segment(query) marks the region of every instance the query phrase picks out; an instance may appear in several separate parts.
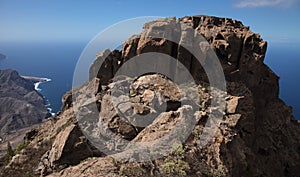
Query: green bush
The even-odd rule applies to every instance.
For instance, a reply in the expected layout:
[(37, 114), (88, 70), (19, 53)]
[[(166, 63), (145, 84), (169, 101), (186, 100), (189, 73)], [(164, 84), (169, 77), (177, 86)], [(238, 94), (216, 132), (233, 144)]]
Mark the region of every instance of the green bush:
[(167, 159), (169, 160), (165, 160), (165, 162), (162, 167), (164, 173), (165, 173), (171, 176), (177, 176), (175, 175), (185, 176), (187, 175), (187, 171), (190, 169), (189, 164), (184, 161), (179, 159), (175, 160), (173, 160)]
[(19, 153), (22, 149), (24, 149), (28, 146), (29, 142), (30, 141), (26, 140), (22, 143), (18, 144), (17, 148), (14, 150), (13, 150), (11, 145), (9, 141), (7, 143), (7, 151), (5, 157), (5, 163), (8, 164), (9, 164), (12, 159), (12, 157)]
[(15, 155), (13, 150), (9, 141), (7, 143), (7, 151), (5, 157), (5, 163), (8, 164), (9, 164), (9, 162), (13, 159), (11, 158)]
[(162, 167), (163, 172), (169, 176), (186, 176), (187, 174), (187, 172), (190, 168), (188, 163), (184, 161), (183, 160), (185, 156), (186, 148), (184, 148), (182, 144), (174, 144), (172, 148), (170, 156), (165, 159), (163, 164)]
[(24, 149), (28, 146), (29, 142), (30, 141), (26, 140), (22, 143), (18, 144), (18, 145), (14, 152), (14, 155), (19, 153), (22, 149)]
[(183, 159), (185, 155), (186, 149), (182, 144), (178, 144), (176, 143), (174, 144), (173, 145), (171, 151), (171, 155), (172, 155), (179, 159)]

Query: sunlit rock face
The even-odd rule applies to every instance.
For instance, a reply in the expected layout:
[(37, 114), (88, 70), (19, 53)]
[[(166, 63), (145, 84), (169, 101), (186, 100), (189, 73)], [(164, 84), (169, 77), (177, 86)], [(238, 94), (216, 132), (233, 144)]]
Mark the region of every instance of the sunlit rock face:
[[(64, 105), (61, 113), (43, 124), (37, 129), (38, 133), (17, 159), (23, 159), (22, 164), (17, 160), (13, 160), (9, 166), (1, 172), (8, 174), (12, 174), (30, 169), (33, 173), (52, 176), (229, 176), (296, 176), (300, 174), (300, 129), (299, 124), (293, 116), (291, 108), (285, 105), (278, 97), (278, 77), (263, 63), (267, 48), (267, 44), (258, 34), (254, 33), (240, 22), (232, 19), (207, 16), (189, 16), (178, 19), (172, 18), (156, 20), (145, 24), (142, 32), (129, 38), (125, 41), (121, 50), (112, 51), (107, 50), (96, 55), (96, 59), (90, 69), (90, 81), (68, 93), (63, 97)], [(215, 133), (209, 138), (204, 146), (200, 145), (200, 140), (209, 120), (209, 115), (218, 108), (211, 107), (212, 97), (211, 90), (219, 88), (211, 88), (204, 68), (184, 46), (200, 45), (193, 42), (200, 40), (200, 35), (211, 47), (221, 64), (226, 81), (225, 110), (221, 112), (222, 120)], [(187, 85), (181, 87), (172, 83), (172, 79), (160, 74), (153, 73), (135, 78), (116, 76), (119, 69), (133, 58), (150, 52), (163, 53), (174, 58), (185, 66), (195, 81), (195, 85)], [(109, 150), (119, 152), (126, 148), (126, 142), (134, 143), (139, 142), (153, 142), (169, 134), (179, 124), (188, 118), (192, 119), (194, 124), (191, 132), (181, 145), (175, 146), (167, 156), (139, 163), (137, 159), (146, 158), (139, 155), (143, 152), (131, 152), (130, 159), (118, 161), (105, 152)], [(95, 137), (101, 137), (105, 139), (104, 132), (112, 132), (117, 140), (113, 145), (109, 140), (98, 142), (105, 148), (96, 150), (97, 145)], [(192, 92), (196, 95), (192, 102), (184, 103), (185, 97), (182, 90)], [(149, 37), (148, 34), (160, 34), (164, 36), (175, 36), (173, 41)], [(154, 119), (149, 118), (141, 127), (138, 116), (153, 115)], [(186, 133), (186, 126), (181, 126), (175, 139)], [(33, 154), (25, 153), (35, 149), (40, 149), (39, 153)], [(148, 148), (159, 148), (160, 144), (154, 144)], [(73, 113), (81, 109), (79, 117)], [(209, 57), (204, 57), (204, 63), (208, 61)], [(135, 69), (132, 64), (127, 70)], [(181, 70), (176, 70), (173, 74), (178, 74)], [(169, 144), (176, 144), (170, 139)], [(79, 153), (80, 149), (86, 153)], [(72, 162), (72, 155), (76, 156)], [(25, 164), (30, 161), (30, 165)]]

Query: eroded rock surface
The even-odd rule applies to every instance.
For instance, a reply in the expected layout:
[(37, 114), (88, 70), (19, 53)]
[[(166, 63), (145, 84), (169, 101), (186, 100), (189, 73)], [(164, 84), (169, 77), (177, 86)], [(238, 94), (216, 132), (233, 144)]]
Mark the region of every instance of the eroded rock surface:
[[(63, 99), (64, 107), (61, 113), (42, 125), (28, 147), (13, 160), (2, 172), (11, 175), (16, 171), (26, 172), (25, 168), (19, 163), (34, 160), (29, 171), (33, 171), (37, 174), (53, 176), (296, 176), (300, 174), (300, 129), (299, 122), (293, 117), (291, 108), (285, 105), (278, 97), (278, 78), (263, 62), (268, 44), (258, 34), (254, 33), (240, 22), (232, 19), (206, 16), (193, 16), (178, 19), (172, 18), (162, 19), (144, 24), (144, 30), (139, 34), (133, 36), (123, 43), (122, 50), (111, 52), (107, 50), (98, 54), (90, 70), (90, 81), (66, 94)], [(171, 74), (169, 78), (159, 74), (153, 73), (136, 78), (121, 76), (114, 77), (118, 70), (132, 58), (151, 52), (162, 53), (171, 56), (181, 62), (193, 77), (195, 84), (175, 85), (172, 81), (172, 75), (182, 74), (182, 68), (176, 68), (174, 72), (172, 67), (177, 66), (166, 62), (166, 72)], [(226, 105), (222, 111), (210, 104), (214, 101), (211, 92), (220, 89), (209, 86), (207, 72), (203, 69), (209, 64), (212, 50), (216, 53), (223, 69), (226, 81), (226, 93), (224, 100)], [(152, 160), (140, 155), (148, 150), (152, 153), (169, 145), (173, 146), (166, 155)], [(213, 126), (210, 115), (221, 115), (218, 126)], [(191, 48), (195, 48), (202, 51), (200, 61), (196, 59)], [(98, 157), (85, 149), (99, 147)], [(43, 152), (33, 155), (26, 154), (32, 148), (36, 148)], [(138, 149), (136, 144), (149, 142), (149, 144)], [(119, 156), (114, 156), (103, 152), (120, 152)], [(141, 69), (130, 65), (128, 70)], [(111, 141), (110, 136), (106, 136), (108, 132), (112, 135), (115, 141)], [(160, 141), (162, 137), (168, 137), (167, 141)], [(164, 38), (154, 38), (158, 35), (166, 36)], [(207, 132), (215, 132), (208, 137)], [(175, 128), (176, 134), (171, 133)], [(76, 158), (71, 156), (79, 154)], [(222, 89), (219, 96), (223, 95)], [(171, 37), (173, 41), (166, 39)]]

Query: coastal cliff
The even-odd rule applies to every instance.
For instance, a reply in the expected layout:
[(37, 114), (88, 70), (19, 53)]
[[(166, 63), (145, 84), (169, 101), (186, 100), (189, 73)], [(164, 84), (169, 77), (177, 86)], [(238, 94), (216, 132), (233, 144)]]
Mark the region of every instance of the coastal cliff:
[[(0, 173), (6, 176), (12, 176), (24, 174), (48, 176), (183, 176), (296, 176), (300, 174), (300, 126), (297, 120), (292, 116), (292, 108), (286, 105), (278, 96), (279, 88), (278, 77), (264, 62), (268, 43), (262, 39), (260, 35), (253, 32), (239, 21), (230, 19), (207, 16), (189, 16), (178, 19), (174, 18), (160, 19), (145, 24), (142, 33), (134, 36), (125, 41), (121, 50), (112, 51), (107, 50), (96, 55), (96, 59), (90, 69), (90, 80), (81, 86), (70, 91), (63, 97), (63, 107), (61, 113), (27, 133), (26, 139), (30, 142)], [(191, 74), (197, 86), (184, 85), (185, 90), (197, 93), (201, 98), (194, 102), (185, 103), (180, 91), (169, 78), (157, 73), (152, 73), (138, 78), (114, 77), (119, 69), (134, 57), (151, 52), (166, 54), (180, 61)], [(210, 105), (213, 100), (209, 78), (204, 69), (210, 56), (204, 56), (204, 65), (200, 64), (193, 55), (184, 48), (184, 44), (188, 44), (195, 48), (200, 44), (200, 49), (206, 49), (205, 43), (194, 43), (201, 34), (215, 53), (222, 67), (226, 84), (226, 93), (225, 97), (226, 109), (220, 113), (222, 120), (216, 130), (203, 146), (200, 141), (209, 120), (209, 116), (216, 109)], [(124, 140), (131, 143), (140, 142), (140, 143), (153, 142), (169, 134), (176, 125), (190, 117), (194, 119), (194, 126), (187, 138), (182, 142), (176, 143), (171, 140), (166, 143), (173, 144), (169, 154), (156, 159), (138, 161), (146, 157), (139, 156), (139, 152), (132, 152), (124, 156), (131, 156), (128, 160), (118, 159), (106, 153), (107, 149), (118, 152), (122, 150)], [(96, 148), (95, 137), (104, 137), (106, 131), (112, 131), (117, 140), (114, 145), (109, 144), (108, 140), (99, 142), (103, 148)], [(148, 115), (154, 116), (156, 120), (149, 120), (146, 126), (141, 126), (135, 116)], [(165, 36), (178, 36), (172, 41), (161, 38), (151, 38), (147, 34), (161, 34)], [(186, 130), (184, 125), (176, 135), (184, 135)], [(75, 114), (79, 109), (83, 111), (79, 116)], [(157, 144), (152, 144), (149, 148), (156, 148)], [(119, 114), (121, 109), (127, 115)], [(126, 99), (123, 95), (129, 95), (130, 99)], [(162, 108), (166, 108), (164, 112), (159, 112)], [(85, 130), (92, 130), (88, 135)], [(115, 98), (111, 95), (116, 92)], [(130, 122), (126, 117), (132, 118)], [(176, 70), (175, 74), (181, 73)], [(132, 78), (134, 82), (130, 85)], [(185, 25), (183, 29), (181, 24)]]
[(34, 85), (34, 81), (26, 79), (19, 75), (16, 71), (12, 70), (0, 70), (0, 119), (1, 155), (6, 152), (6, 142), (9, 141), (12, 143), (13, 147), (15, 147), (22, 142), (26, 131), (33, 125), (39, 124), (46, 118), (50, 116), (48, 111), (44, 104), (43, 96), (38, 93), (35, 89)]

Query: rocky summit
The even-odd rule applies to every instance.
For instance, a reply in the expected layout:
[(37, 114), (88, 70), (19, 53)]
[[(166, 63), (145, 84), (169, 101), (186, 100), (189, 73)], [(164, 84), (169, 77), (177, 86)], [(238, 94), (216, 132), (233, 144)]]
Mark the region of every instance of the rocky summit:
[[(207, 16), (189, 16), (178, 19), (174, 18), (160, 19), (145, 24), (141, 34), (135, 35), (125, 41), (121, 50), (99, 52), (90, 69), (90, 78), (88, 82), (68, 92), (62, 99), (64, 105), (60, 113), (38, 127), (28, 132), (25, 138), (26, 146), (13, 157), (10, 163), (1, 170), (1, 176), (63, 176), (67, 177), (100, 176), (106, 177), (121, 176), (248, 176), (300, 176), (300, 126), (292, 114), (292, 108), (288, 106), (278, 97), (279, 87), (278, 78), (264, 62), (268, 43), (239, 21), (230, 19)], [(174, 58), (186, 68), (195, 82), (191, 84), (181, 82), (177, 84), (172, 81), (184, 71), (171, 62), (165, 68), (164, 72), (171, 73), (168, 77), (161, 73), (147, 73), (136, 78), (117, 74), (124, 67), (130, 71), (134, 70), (137, 75), (147, 66), (140, 67), (138, 57), (148, 53), (160, 53)], [(210, 63), (211, 51), (217, 58), (223, 72), (226, 90), (210, 83), (209, 71), (205, 70)], [(224, 97), (224, 110), (213, 106), (216, 89), (217, 96)], [(153, 64), (156, 58), (148, 58), (149, 68), (156, 69), (161, 66)], [(215, 129), (211, 115), (221, 116)], [(201, 50), (202, 61), (197, 60), (197, 52)], [(125, 65), (136, 57), (132, 65)], [(197, 50), (191, 52), (188, 48)]]

